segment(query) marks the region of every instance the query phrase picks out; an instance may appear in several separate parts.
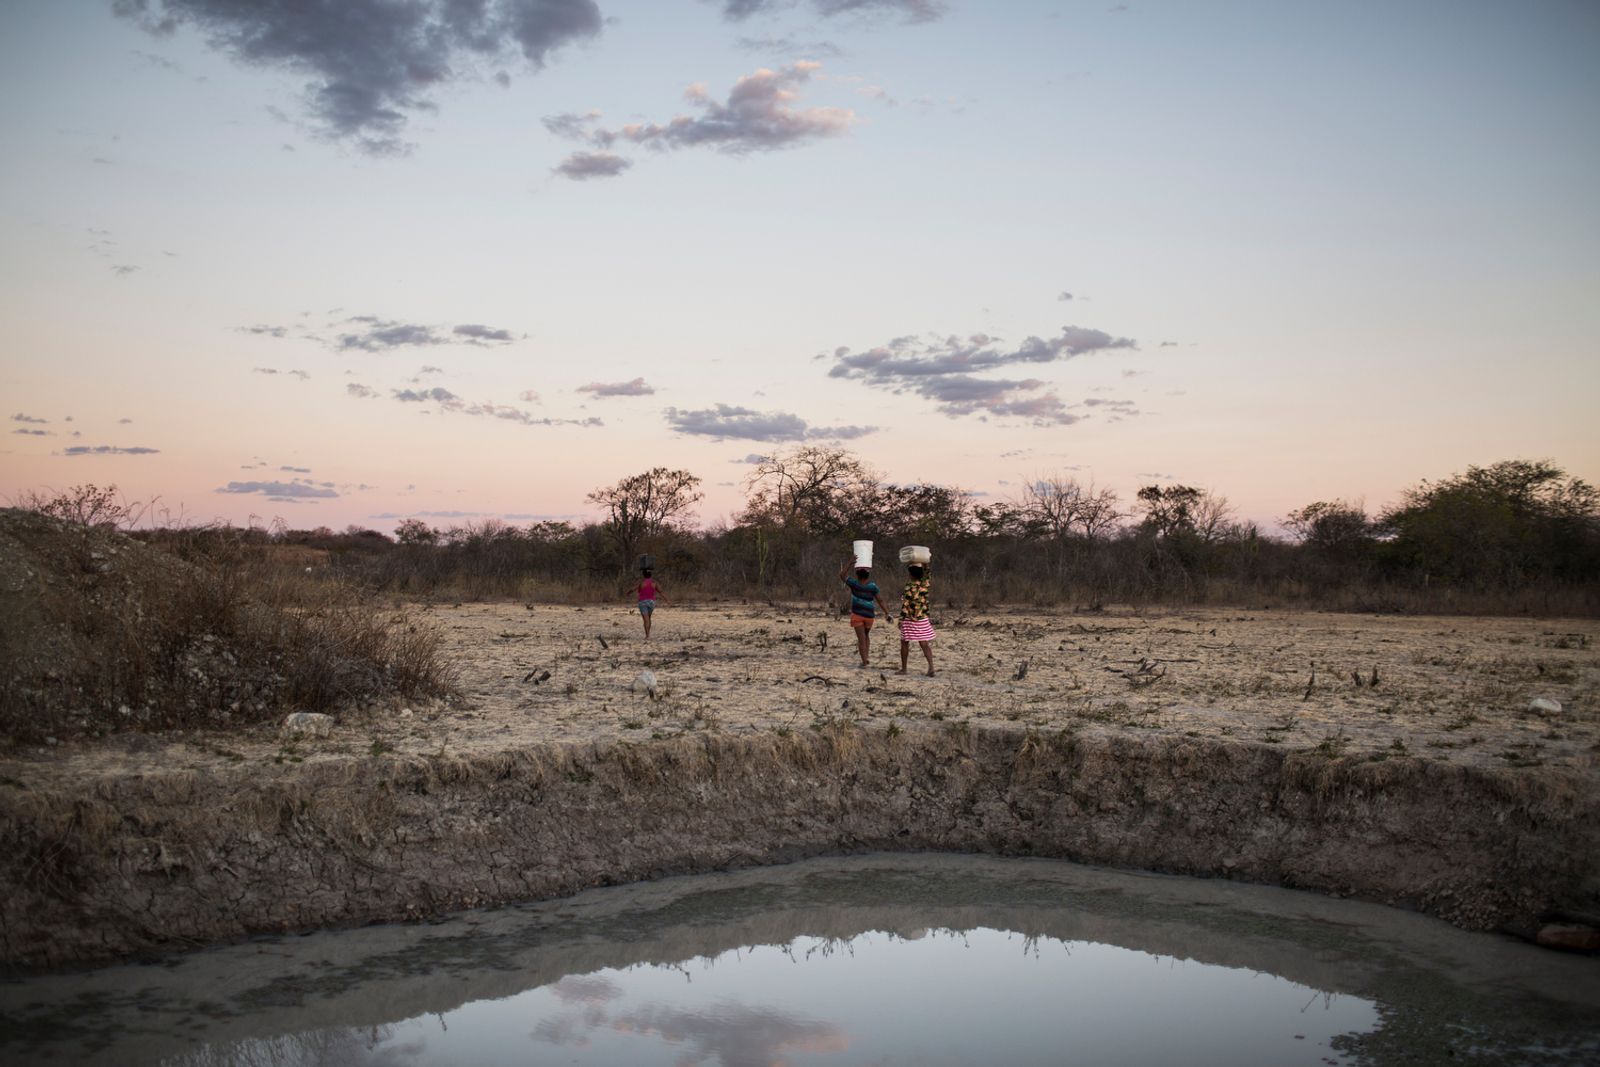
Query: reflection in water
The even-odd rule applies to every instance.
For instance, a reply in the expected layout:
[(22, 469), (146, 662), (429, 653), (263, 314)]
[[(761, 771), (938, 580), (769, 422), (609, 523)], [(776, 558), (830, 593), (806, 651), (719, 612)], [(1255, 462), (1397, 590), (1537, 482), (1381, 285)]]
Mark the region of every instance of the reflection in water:
[(473, 913), (434, 926), (374, 928), (244, 945), (181, 957), (169, 963), (0, 983), (0, 1061), (272, 1067), (533, 1063), (683, 1067), (958, 1064), (1228, 1065), (1600, 1062), (1600, 997), (1590, 964), (1376, 907), (1257, 887), (1095, 870), (1049, 862), (925, 856), (832, 860), (586, 893), (564, 901)]

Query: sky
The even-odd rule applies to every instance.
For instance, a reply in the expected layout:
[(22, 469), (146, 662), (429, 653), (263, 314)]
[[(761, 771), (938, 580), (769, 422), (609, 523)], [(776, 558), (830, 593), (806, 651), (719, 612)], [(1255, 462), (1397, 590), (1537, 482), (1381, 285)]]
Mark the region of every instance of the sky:
[(1550, 458), (1574, 475), (1600, 482), (1600, 5), (1587, 0), (1403, 0), (1399, 2), (946, 0), (4, 0), (0, 29), (0, 500), (110, 483), (164, 521), (284, 521), (293, 528), (588, 518), (588, 492), (657, 465), (703, 478), (702, 523), (736, 514), (754, 458), (811, 444), (849, 448), (891, 481), (954, 484), (985, 500), (1014, 499), (1031, 480), (1062, 475), (1132, 496), (1147, 483), (1212, 489), (1267, 529), (1300, 505), (1336, 497), (1380, 508), (1409, 486), (1508, 458)]

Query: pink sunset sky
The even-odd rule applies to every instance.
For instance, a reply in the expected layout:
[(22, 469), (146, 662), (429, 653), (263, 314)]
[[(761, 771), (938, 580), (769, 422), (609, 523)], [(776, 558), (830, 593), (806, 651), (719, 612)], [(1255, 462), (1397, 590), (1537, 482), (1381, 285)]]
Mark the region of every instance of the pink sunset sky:
[(933, 481), (1002, 499), (1040, 475), (1064, 474), (1120, 491), (1175, 481), (1217, 490), (1265, 528), (1306, 502), (1342, 496), (1378, 509), (1409, 485), (1506, 458), (1549, 458), (1586, 480), (1600, 480), (1600, 197), (1600, 6), (1552, 0), (1381, 5), (1181, 3), (490, 0), (481, 6), (353, 0), (337, 19), (226, 0), (62, 4), (16, 0), (0, 11), (1, 496), (110, 483), (187, 521), (282, 519), (295, 527), (587, 516), (588, 491), (654, 465), (686, 468), (704, 479), (703, 522), (738, 511), (750, 457), (811, 442), (842, 444), (896, 482)]

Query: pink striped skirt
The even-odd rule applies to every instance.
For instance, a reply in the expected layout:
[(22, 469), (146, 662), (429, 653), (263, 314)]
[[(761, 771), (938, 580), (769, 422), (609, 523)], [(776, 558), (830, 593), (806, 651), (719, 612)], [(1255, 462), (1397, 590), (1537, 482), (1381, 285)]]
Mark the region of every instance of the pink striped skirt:
[(926, 618), (911, 620), (902, 618), (899, 624), (901, 641), (930, 641), (935, 639), (936, 635), (930, 620)]

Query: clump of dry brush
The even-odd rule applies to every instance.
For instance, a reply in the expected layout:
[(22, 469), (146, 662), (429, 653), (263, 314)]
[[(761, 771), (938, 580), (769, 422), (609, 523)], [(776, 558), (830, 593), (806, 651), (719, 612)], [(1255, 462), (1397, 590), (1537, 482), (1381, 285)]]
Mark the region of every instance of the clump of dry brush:
[(120, 732), (188, 727), (237, 728), (275, 718), (285, 710), (330, 710), (352, 702), (448, 694), (454, 670), (440, 658), (437, 633), (382, 608), (344, 584), (312, 580), (255, 549), (240, 532), (218, 527), (187, 531), (155, 547), (132, 540), (109, 523), (87, 523), (38, 511), (0, 508), (0, 745)]

